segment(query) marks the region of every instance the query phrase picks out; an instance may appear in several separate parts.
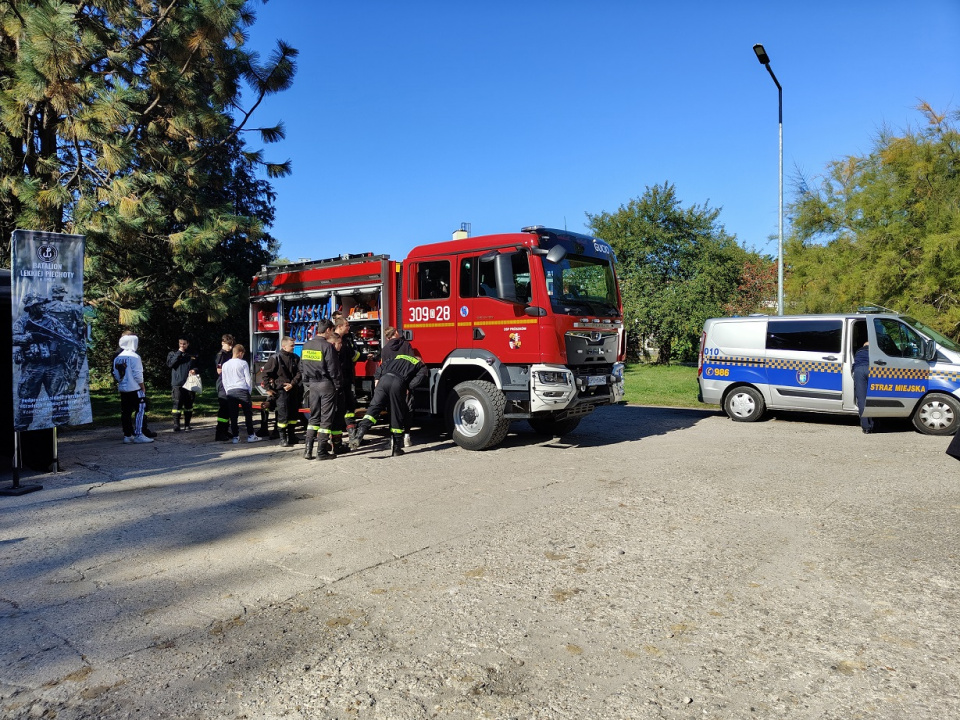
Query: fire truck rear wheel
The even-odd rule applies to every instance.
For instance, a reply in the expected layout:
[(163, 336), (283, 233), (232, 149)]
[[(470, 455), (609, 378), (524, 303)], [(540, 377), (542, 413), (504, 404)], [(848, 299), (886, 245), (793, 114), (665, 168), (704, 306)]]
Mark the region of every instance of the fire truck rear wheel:
[(448, 419), (453, 439), (460, 447), (469, 450), (480, 450), (497, 445), (503, 440), (509, 429), (509, 420), (504, 417), (506, 400), (502, 392), (490, 381), (465, 381), (455, 386), (448, 402)]
[(553, 437), (561, 437), (574, 431), (580, 423), (581, 418), (570, 418), (562, 420), (558, 420), (551, 418), (539, 418), (535, 419), (529, 419), (528, 422), (536, 434)]

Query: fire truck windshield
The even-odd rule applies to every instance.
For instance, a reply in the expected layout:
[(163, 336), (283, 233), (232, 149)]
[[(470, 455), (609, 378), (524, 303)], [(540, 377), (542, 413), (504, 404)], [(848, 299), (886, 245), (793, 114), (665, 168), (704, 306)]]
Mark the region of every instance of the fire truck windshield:
[(620, 317), (616, 281), (611, 262), (609, 260), (569, 254), (559, 263), (544, 262), (548, 292), (553, 312), (568, 315), (586, 315), (604, 317)]

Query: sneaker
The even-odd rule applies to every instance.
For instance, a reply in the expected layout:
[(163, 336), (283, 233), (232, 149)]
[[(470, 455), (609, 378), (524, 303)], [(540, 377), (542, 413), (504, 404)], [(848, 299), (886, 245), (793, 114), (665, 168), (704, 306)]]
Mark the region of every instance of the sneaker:
[(183, 431), (187, 432), (191, 432), (193, 428), (190, 426), (188, 425), (183, 428)]
[(145, 443), (153, 443), (154, 441), (153, 439), (141, 434), (142, 435), (137, 435), (133, 437), (132, 442), (140, 444)]
[(234, 444), (239, 444), (239, 437), (238, 436), (232, 437), (231, 443), (232, 442)]
[(131, 444), (135, 441), (134, 440), (132, 436), (124, 436), (123, 441), (124, 444)]
[(264, 439), (256, 435), (251, 435), (247, 437), (247, 442), (250, 443), (258, 442)]
[(412, 439), (410, 433), (405, 433), (403, 437), (403, 447), (407, 448), (412, 447)]

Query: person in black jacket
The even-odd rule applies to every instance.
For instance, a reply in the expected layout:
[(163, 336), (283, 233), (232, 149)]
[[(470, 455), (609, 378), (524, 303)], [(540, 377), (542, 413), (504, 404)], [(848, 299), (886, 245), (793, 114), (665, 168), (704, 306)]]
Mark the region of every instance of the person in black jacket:
[(403, 456), (403, 437), (407, 423), (407, 391), (422, 383), (428, 375), (428, 370), (416, 351), (412, 349), (412, 354), (398, 354), (393, 359), (381, 364), (378, 370), (379, 379), (371, 402), (364, 417), (359, 424), (357, 432), (351, 444), (352, 449), (357, 449), (365, 434), (377, 421), (382, 410), (389, 404), (392, 448), (390, 457)]
[[(388, 326), (384, 331), (385, 342), (381, 352), (381, 363), (375, 375), (375, 380), (379, 381), (382, 366), (399, 355), (408, 355), (413, 356), (415, 352), (410, 343), (400, 335), (398, 330), (392, 326)], [(413, 416), (414, 408), (414, 401), (413, 394), (408, 392), (406, 399), (407, 408), (406, 419), (406, 424), (402, 435), (404, 447), (410, 447), (412, 443), (410, 431), (410, 420)]]
[[(340, 341), (334, 344), (338, 352), (343, 378), (343, 383), (340, 396), (341, 406), (338, 410), (336, 429), (341, 432), (345, 430), (348, 436), (348, 440), (354, 437), (356, 430), (356, 411), (357, 403), (355, 387), (356, 372), (355, 365), (362, 357), (357, 347), (347, 319), (342, 317), (335, 321), (335, 337)], [(341, 436), (334, 435), (334, 441), (340, 449), (342, 440)], [(344, 449), (350, 449), (348, 444)]]
[(864, 417), (869, 382), (870, 362), (870, 350), (868, 341), (864, 343), (855, 353), (852, 368), (854, 379), (855, 400), (857, 404), (861, 427), (863, 433), (872, 433), (874, 429), (874, 420), (870, 417)]
[(235, 342), (233, 336), (225, 333), (222, 337), (221, 350), (217, 356), (216, 363), (217, 380), (216, 382), (219, 404), (217, 417), (216, 436), (215, 441), (232, 441), (232, 435), (230, 428), (230, 403), (220, 377), (222, 365), (233, 358), (232, 352)]
[(343, 383), (339, 359), (336, 351), (330, 341), (333, 335), (333, 324), (328, 320), (323, 320), (318, 323), (316, 335), (304, 345), (301, 358), (301, 374), (306, 387), (309, 399), (310, 414), (306, 436), (304, 458), (310, 460), (314, 459), (313, 450), (316, 439), (320, 438), (316, 459), (325, 460), (335, 456), (335, 451), (330, 441), (337, 404), (337, 396)]
[(171, 371), (171, 382), (173, 406), (174, 432), (181, 432), (181, 413), (183, 417), (183, 431), (190, 431), (195, 393), (183, 387), (189, 375), (197, 375), (197, 355), (189, 350), (189, 340), (181, 337), (178, 342), (178, 349), (168, 353), (167, 364)]
[(299, 410), (302, 403), (302, 391), (301, 360), (294, 352), (295, 341), (292, 337), (286, 336), (281, 339), (279, 352), (269, 358), (262, 371), (264, 379), (262, 384), (268, 393), (276, 402), (276, 423), (282, 438), (281, 447), (293, 447), (298, 443), (295, 432), (300, 416)]

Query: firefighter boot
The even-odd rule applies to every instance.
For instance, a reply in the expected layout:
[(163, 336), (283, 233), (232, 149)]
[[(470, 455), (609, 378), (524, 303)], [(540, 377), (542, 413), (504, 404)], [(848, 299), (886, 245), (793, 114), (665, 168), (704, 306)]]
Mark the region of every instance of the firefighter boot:
[(329, 434), (318, 435), (317, 452), (317, 460), (326, 460), (335, 458), (335, 454), (333, 453), (332, 442)]
[(297, 425), (294, 423), (289, 423), (287, 426), (287, 437), (291, 447), (295, 446), (300, 441), (296, 435), (296, 431)]
[(274, 440), (279, 439), (284, 436), (283, 431), (275, 420), (273, 425), (273, 429), (269, 432), (269, 438)]
[(347, 444), (352, 450), (355, 437), (357, 430), (356, 424), (352, 423), (347, 426)]
[(313, 454), (316, 432), (308, 428), (305, 439), (305, 444), (304, 459), (311, 460), (315, 459), (314, 452)]
[(290, 427), (284, 426), (281, 433), (282, 441), (280, 445), (282, 447), (292, 447), (294, 443), (290, 440)]
[(392, 451), (390, 457), (402, 456), (405, 454), (403, 448), (403, 434), (399, 433), (394, 433), (392, 436)]
[(184, 419), (184, 424), (183, 431), (192, 431), (191, 425), (192, 415), (192, 411), (186, 410), (183, 415)]
[(350, 440), (350, 446), (351, 450), (355, 450), (359, 448), (365, 434), (367, 430), (370, 426), (361, 422), (357, 427), (353, 435)]
[(181, 416), (178, 412), (173, 415), (174, 423), (173, 432), (181, 432)]
[(332, 450), (334, 455), (339, 455), (350, 451), (349, 443), (345, 444), (343, 442), (343, 436), (338, 434), (331, 437)]

